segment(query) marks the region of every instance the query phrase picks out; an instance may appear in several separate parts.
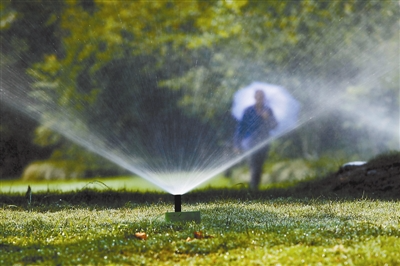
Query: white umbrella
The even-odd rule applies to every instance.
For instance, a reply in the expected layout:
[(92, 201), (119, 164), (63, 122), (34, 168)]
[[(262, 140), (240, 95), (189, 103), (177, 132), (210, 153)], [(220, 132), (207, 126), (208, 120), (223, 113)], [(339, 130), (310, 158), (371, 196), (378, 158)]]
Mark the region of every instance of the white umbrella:
[(300, 106), (299, 102), (292, 97), (286, 89), (280, 86), (261, 82), (253, 82), (248, 86), (237, 91), (234, 95), (232, 114), (239, 122), (242, 119), (245, 109), (255, 104), (255, 91), (262, 90), (265, 94), (267, 100), (266, 104), (271, 108), (278, 123), (277, 128), (270, 132), (271, 137), (282, 134), (294, 128), (297, 124)]

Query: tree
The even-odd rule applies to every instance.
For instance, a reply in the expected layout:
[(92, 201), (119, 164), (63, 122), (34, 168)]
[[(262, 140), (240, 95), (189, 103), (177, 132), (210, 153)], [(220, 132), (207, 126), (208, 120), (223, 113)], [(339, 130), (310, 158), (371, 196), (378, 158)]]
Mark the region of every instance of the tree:
[[(61, 30), (66, 33), (62, 40), (66, 56), (48, 55), (43, 63), (36, 64), (29, 73), (37, 80), (35, 95), (36, 99), (43, 100), (44, 113), (51, 113), (54, 117), (54, 109), (62, 110), (62, 113), (74, 113), (85, 114), (89, 116), (84, 118), (84, 124), (89, 124), (90, 130), (122, 139), (126, 139), (126, 126), (130, 125), (136, 139), (142, 135), (148, 138), (152, 127), (151, 119), (156, 111), (163, 117), (180, 117), (185, 120), (181, 124), (194, 124), (201, 121), (188, 115), (182, 115), (181, 106), (174, 107), (179, 99), (185, 97), (182, 92), (170, 92), (159, 87), (158, 81), (169, 78), (191, 64), (187, 54), (169, 55), (169, 53), (185, 47), (188, 38), (185, 34), (197, 28), (192, 26), (195, 18), (201, 15), (201, 10), (209, 8), (209, 4), (204, 2), (182, 3), (180, 1), (168, 3), (143, 1), (134, 3), (118, 2), (97, 2), (91, 13), (84, 10), (78, 2), (69, 2), (61, 18)], [(168, 101), (165, 105), (150, 104), (155, 98), (155, 92), (161, 97), (168, 97)], [(111, 132), (97, 128), (95, 121), (102, 121), (102, 128), (109, 123), (115, 126)], [(119, 106), (121, 115), (116, 119), (114, 111), (110, 109), (116, 102)], [(166, 68), (166, 64), (172, 61), (179, 61), (179, 66), (175, 63), (176, 68)], [(144, 100), (137, 105), (131, 100), (133, 96)], [(131, 79), (128, 75), (130, 71), (135, 72)], [(43, 121), (43, 127), (49, 126), (48, 122)], [(49, 102), (53, 102), (57, 105), (49, 107)], [(44, 145), (47, 138), (40, 138)], [(116, 85), (119, 89), (117, 94), (114, 90)], [(167, 130), (173, 136), (172, 128)], [(95, 113), (84, 109), (97, 110)], [(167, 122), (174, 128), (174, 123)], [(133, 138), (127, 143), (134, 143)], [(37, 132), (48, 132), (43, 129)], [(110, 139), (107, 135), (102, 139)], [(49, 134), (42, 135), (52, 138)], [(155, 134), (151, 138), (158, 138)], [(142, 108), (148, 106), (152, 108)]]
[[(173, 137), (174, 118), (179, 117), (181, 122), (188, 125), (188, 132), (198, 125), (206, 126), (208, 132), (214, 132), (217, 137), (210, 140), (210, 144), (223, 145), (218, 140), (225, 140), (234, 126), (229, 114), (232, 96), (236, 90), (254, 80), (266, 81), (283, 85), (291, 91), (307, 108), (305, 116), (320, 110), (326, 95), (346, 93), (350, 84), (362, 71), (363, 63), (356, 57), (367, 53), (376, 43), (390, 38), (396, 31), (399, 14), (396, 1), (349, 1), (182, 1), (66, 1), (57, 21), (60, 43), (59, 52), (47, 53), (42, 61), (33, 65), (30, 70), (31, 77), (36, 81), (32, 95), (38, 101), (42, 101), (41, 110), (43, 126), (37, 130), (37, 136), (43, 145), (66, 140), (48, 133), (45, 128), (55, 126), (53, 121), (63, 121), (56, 125), (61, 132), (70, 126), (73, 120), (48, 119), (68, 114), (81, 120), (76, 131), (91, 133), (101, 131), (103, 140), (119, 139), (134, 146), (126, 148), (128, 153), (135, 147), (132, 143), (144, 143), (141, 138), (156, 140), (158, 136), (152, 130), (152, 118), (157, 125), (164, 119), (169, 126), (162, 129)], [(336, 145), (331, 142), (325, 142), (324, 135), (337, 136), (343, 128), (335, 121), (339, 116), (329, 116), (323, 128), (317, 122), (306, 128), (314, 134), (304, 134), (300, 131), (294, 141), (297, 147), (306, 147), (293, 154), (304, 154), (309, 150), (319, 152)], [(118, 108), (120, 115), (116, 117), (111, 107)], [(308, 143), (316, 144), (314, 149)], [(101, 121), (101, 127), (96, 122)]]
[(61, 2), (47, 1), (24, 2), (18, 1), (2, 1), (0, 4), (0, 38), (1, 46), (0, 57), (1, 55), (0, 65), (2, 88), (1, 94), (0, 121), (0, 147), (1, 151), (0, 170), (0, 177), (3, 178), (17, 176), (21, 174), (24, 166), (31, 160), (44, 158), (48, 156), (50, 150), (44, 147), (44, 149), (32, 144), (34, 130), (38, 125), (36, 122), (30, 119), (24, 114), (18, 113), (22, 108), (17, 103), (13, 103), (14, 99), (8, 98), (8, 94), (2, 90), (17, 91), (16, 87), (28, 87), (30, 81), (29, 77), (25, 74), (25, 70), (34, 63), (42, 60), (44, 54), (60, 51), (58, 38), (55, 32), (57, 25), (57, 16), (61, 12), (62, 6)]
[[(360, 78), (367, 80), (364, 71), (370, 64), (379, 44), (393, 40), (398, 40), (398, 3), (391, 1), (378, 2), (374, 1), (279, 1), (256, 1), (246, 3), (240, 10), (234, 24), (239, 30), (227, 38), (222, 38), (217, 29), (210, 26), (204, 30), (205, 37), (212, 36), (210, 51), (211, 57), (209, 61), (188, 70), (186, 74), (165, 83), (185, 91), (194, 96), (187, 96), (184, 102), (185, 106), (202, 105), (211, 107), (203, 110), (202, 116), (210, 116), (218, 117), (217, 113), (222, 114), (229, 107), (231, 96), (236, 89), (244, 86), (255, 80), (259, 80), (284, 85), (303, 103), (303, 122), (309, 116), (317, 116), (323, 111), (328, 111), (329, 102), (348, 92), (349, 85), (363, 82)], [(345, 132), (341, 121), (346, 121), (348, 114), (337, 115), (324, 116), (324, 127), (319, 123), (308, 124), (307, 128), (299, 131), (300, 136), (294, 146), (303, 147), (293, 154), (321, 153), (336, 146), (336, 149), (348, 147), (355, 139), (338, 144), (339, 136)], [(396, 62), (397, 50), (392, 46), (392, 55), (386, 55), (390, 62)], [(397, 91), (392, 86), (383, 88), (378, 91), (386, 90), (390, 95)], [(369, 95), (370, 89), (364, 89), (365, 95)], [(201, 42), (197, 42), (200, 47), (206, 46)], [(388, 112), (397, 112), (395, 107)], [(363, 140), (358, 138), (358, 142)]]

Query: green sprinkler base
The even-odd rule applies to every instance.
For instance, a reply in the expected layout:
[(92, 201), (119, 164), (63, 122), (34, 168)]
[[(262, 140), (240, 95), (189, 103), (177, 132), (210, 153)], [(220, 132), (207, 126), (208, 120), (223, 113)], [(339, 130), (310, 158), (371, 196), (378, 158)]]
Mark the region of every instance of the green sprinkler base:
[(165, 220), (168, 222), (191, 222), (193, 221), (197, 223), (200, 223), (201, 221), (200, 211), (193, 211), (191, 212), (169, 212), (165, 213)]

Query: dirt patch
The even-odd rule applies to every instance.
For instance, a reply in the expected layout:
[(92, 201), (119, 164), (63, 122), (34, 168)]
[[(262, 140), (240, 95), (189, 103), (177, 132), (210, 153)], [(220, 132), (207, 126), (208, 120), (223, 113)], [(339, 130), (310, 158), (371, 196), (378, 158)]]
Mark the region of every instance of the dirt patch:
[(297, 192), (301, 193), (301, 189), (305, 189), (309, 192), (314, 191), (314, 193), (326, 194), (342, 196), (357, 197), (362, 196), (386, 198), (400, 199), (400, 153), (379, 156), (378, 157), (362, 165), (349, 165), (342, 167), (336, 172), (329, 175), (323, 178), (309, 182), (298, 188)]

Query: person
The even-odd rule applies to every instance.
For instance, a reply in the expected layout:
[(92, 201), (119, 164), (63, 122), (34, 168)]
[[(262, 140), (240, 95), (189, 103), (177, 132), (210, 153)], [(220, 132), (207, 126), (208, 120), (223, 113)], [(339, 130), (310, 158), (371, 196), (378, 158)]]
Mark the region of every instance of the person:
[[(271, 130), (277, 127), (278, 123), (271, 108), (267, 104), (267, 99), (265, 93), (261, 90), (256, 90), (254, 95), (255, 99), (255, 104), (245, 109), (242, 119), (238, 122), (235, 134), (234, 143), (235, 149), (237, 152), (250, 150), (268, 138)], [(257, 150), (249, 156), (249, 165), (251, 174), (250, 187), (251, 190), (257, 190), (260, 184), (263, 164), (267, 157), (267, 154), (270, 146), (266, 145)]]

